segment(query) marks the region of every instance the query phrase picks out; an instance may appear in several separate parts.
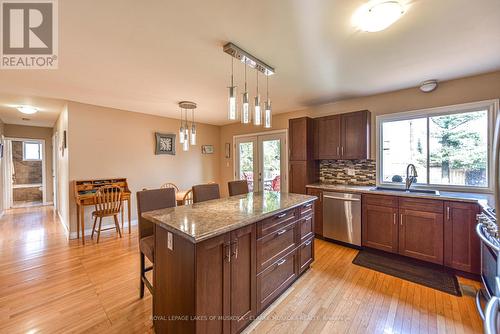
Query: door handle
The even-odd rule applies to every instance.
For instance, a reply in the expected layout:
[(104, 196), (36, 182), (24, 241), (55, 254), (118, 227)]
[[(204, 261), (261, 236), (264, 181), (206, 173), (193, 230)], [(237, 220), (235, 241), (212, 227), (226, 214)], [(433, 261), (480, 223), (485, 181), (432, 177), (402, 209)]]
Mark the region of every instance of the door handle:
[(287, 231), (288, 230), (285, 229), (281, 230), (277, 232), (277, 236), (280, 236), (287, 232)]
[(403, 214), (400, 214), (400, 225), (403, 226)]
[(225, 257), (228, 263), (232, 262), (231, 261), (231, 245), (229, 244), (225, 244), (225, 249), (226, 255)]
[(313, 240), (308, 240), (310, 241), (305, 242), (305, 246), (307, 246), (311, 245), (312, 241)]
[(277, 262), (277, 266), (279, 266), (283, 265), (286, 261), (286, 259), (281, 259), (281, 260)]
[(345, 155), (344, 154), (344, 147), (341, 147), (341, 156)]
[(276, 219), (280, 219), (286, 216), (287, 214), (288, 213), (283, 213), (278, 215), (277, 214)]
[(447, 211), (446, 209), (447, 214), (447, 218), (445, 219), (450, 220), (450, 208), (451, 207), (447, 206)]
[(340, 154), (340, 149), (338, 146), (336, 149), (337, 152), (337, 156), (341, 155)]
[(393, 215), (393, 222), (395, 226), (397, 223), (396, 219), (397, 221), (397, 216), (395, 212)]
[(236, 260), (238, 257), (238, 242), (237, 240), (231, 243), (231, 249), (232, 249), (235, 245), (234, 250), (231, 250), (231, 255), (232, 257), (233, 255)]

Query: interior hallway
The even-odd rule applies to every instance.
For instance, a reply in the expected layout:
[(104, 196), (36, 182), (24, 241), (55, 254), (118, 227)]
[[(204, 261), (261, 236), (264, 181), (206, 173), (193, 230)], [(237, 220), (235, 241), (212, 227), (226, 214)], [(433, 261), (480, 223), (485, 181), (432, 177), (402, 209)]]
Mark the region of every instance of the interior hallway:
[[(119, 333), (152, 333), (150, 317), (151, 311), (151, 297), (147, 291), (143, 301), (138, 298), (138, 273), (139, 261), (136, 229), (119, 240), (114, 231), (103, 232), (100, 243), (88, 242), (84, 247), (76, 240), (69, 241), (51, 206), (10, 210), (0, 220), (0, 333), (52, 333), (56, 332)], [(464, 279), (460, 279), (465, 295), (460, 298), (357, 266), (350, 263), (358, 251), (317, 240), (316, 260), (311, 269), (289, 291), (264, 313), (269, 318), (252, 323), (246, 332), (266, 333), (482, 333), (482, 324), (475, 308), (473, 294), (479, 283)]]

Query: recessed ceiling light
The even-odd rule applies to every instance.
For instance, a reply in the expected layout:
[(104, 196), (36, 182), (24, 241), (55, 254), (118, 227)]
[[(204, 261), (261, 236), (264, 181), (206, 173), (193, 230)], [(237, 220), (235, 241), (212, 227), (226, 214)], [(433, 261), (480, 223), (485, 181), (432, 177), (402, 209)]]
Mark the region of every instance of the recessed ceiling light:
[(28, 114), (34, 114), (39, 111), (38, 110), (38, 109), (34, 107), (26, 105), (21, 106), (17, 107), (17, 110), (21, 112), (21, 113)]
[(358, 10), (356, 12), (353, 17), (353, 23), (362, 30), (368, 32), (377, 32), (386, 29), (400, 18), (405, 12), (405, 7), (398, 1), (394, 0), (392, 1), (371, 1), (363, 6)]
[(428, 80), (423, 82), (420, 86), (420, 90), (425, 93), (429, 93), (435, 90), (438, 86), (438, 81), (433, 79), (434, 80)]

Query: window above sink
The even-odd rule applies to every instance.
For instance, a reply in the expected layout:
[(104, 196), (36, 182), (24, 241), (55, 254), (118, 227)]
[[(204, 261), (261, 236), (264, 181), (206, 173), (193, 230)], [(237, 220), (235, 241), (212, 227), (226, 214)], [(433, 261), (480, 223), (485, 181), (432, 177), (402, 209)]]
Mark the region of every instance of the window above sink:
[(404, 185), (407, 165), (411, 163), (416, 166), (418, 176), (414, 186), (418, 189), (427, 189), (485, 191), (491, 190), (491, 146), (493, 123), (493, 116), (498, 110), (498, 100), (481, 102), (392, 114), (377, 117), (377, 166), (378, 186), (391, 186)]

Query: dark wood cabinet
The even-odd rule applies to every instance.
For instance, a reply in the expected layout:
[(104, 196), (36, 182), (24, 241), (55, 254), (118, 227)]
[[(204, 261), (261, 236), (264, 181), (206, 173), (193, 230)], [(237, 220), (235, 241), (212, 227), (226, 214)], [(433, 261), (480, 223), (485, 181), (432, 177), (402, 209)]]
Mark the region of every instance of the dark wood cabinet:
[(322, 236), (323, 228), (323, 191), (320, 189), (313, 188), (309, 188), (308, 187), (307, 192), (308, 195), (317, 196), (318, 198), (314, 205), (314, 233), (318, 236)]
[(314, 126), (314, 159), (341, 159), (341, 137), (342, 133), (341, 126), (341, 115), (334, 115), (315, 119)]
[(398, 253), (398, 234), (399, 230), (398, 225), (398, 208), (397, 207), (375, 205), (367, 203), (366, 199), (370, 198), (363, 196), (362, 215), (362, 244), (365, 246), (393, 253)]
[(319, 167), (318, 161), (314, 160), (313, 154), (314, 148), (314, 120), (308, 117), (301, 117), (303, 118), (291, 119), (289, 121), (289, 192), (294, 193), (306, 194), (306, 185), (317, 182), (318, 181)]
[(319, 160), (330, 159), (370, 159), (370, 129), (371, 115), (369, 111), (359, 111), (355, 112), (316, 118), (314, 124), (315, 135), (314, 138), (314, 158)]
[(299, 266), (299, 275), (309, 268), (310, 264), (314, 261), (314, 246), (313, 237), (312, 237), (302, 243), (298, 250)]
[(480, 240), (475, 232), (476, 220), (476, 215), (480, 213), (480, 209), (478, 205), (473, 203), (449, 202), (444, 202), (444, 255), (444, 264), (448, 267), (475, 274), (480, 274)]

